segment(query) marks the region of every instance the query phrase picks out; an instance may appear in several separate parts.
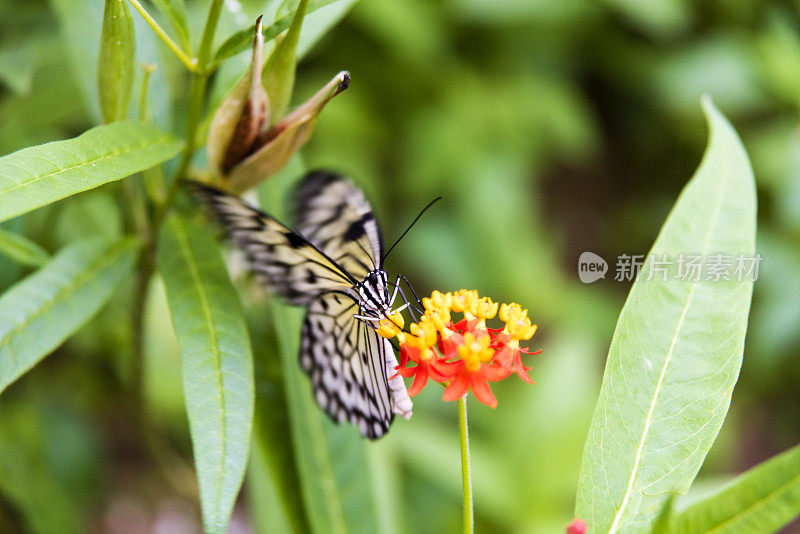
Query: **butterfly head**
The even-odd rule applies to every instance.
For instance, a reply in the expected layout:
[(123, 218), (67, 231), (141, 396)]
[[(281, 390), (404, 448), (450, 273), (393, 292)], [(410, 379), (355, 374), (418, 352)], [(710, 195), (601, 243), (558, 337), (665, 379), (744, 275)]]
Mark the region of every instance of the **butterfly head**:
[(384, 316), (386, 312), (390, 309), (391, 304), (388, 289), (388, 282), (386, 272), (380, 269), (376, 269), (368, 273), (365, 279), (357, 285), (357, 288), (363, 310), (374, 313), (377, 316)]

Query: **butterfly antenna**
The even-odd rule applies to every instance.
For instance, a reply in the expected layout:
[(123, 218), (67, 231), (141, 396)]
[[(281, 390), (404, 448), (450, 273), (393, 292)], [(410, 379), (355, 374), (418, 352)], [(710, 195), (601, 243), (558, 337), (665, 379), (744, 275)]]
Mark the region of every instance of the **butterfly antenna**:
[(428, 203), (411, 223), (408, 227), (400, 236), (388, 250), (381, 259), (381, 263), (382, 265), (389, 254), (395, 247), (405, 236), (411, 229), (426, 211), (434, 204), (443, 198), (440, 196)]

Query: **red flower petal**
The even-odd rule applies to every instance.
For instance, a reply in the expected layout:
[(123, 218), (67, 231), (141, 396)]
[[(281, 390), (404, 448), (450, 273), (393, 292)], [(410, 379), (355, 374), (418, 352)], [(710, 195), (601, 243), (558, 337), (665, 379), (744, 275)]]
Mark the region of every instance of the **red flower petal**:
[(437, 347), (442, 355), (447, 359), (453, 358), (457, 357), (457, 346), (463, 343), (463, 335), (456, 333), (454, 333), (445, 338), (441, 336), (437, 342)]
[(502, 380), (506, 378), (512, 374), (512, 370), (502, 366), (489, 364), (483, 364), (481, 371), (484, 375), (485, 379), (489, 381), (497, 381)]
[(411, 349), (404, 344), (400, 345), (399, 358), (399, 364), (395, 369), (401, 369), (406, 367), (408, 363), (409, 357), (408, 352)]
[(436, 358), (429, 361), (428, 366), (429, 372), (432, 378), (437, 382), (442, 383), (450, 381), (453, 377), (457, 375), (462, 365), (458, 365), (462, 362), (447, 362), (443, 359)]
[(397, 371), (399, 375), (407, 378), (413, 376), (417, 373), (418, 366), (414, 366), (416, 367), (407, 367), (399, 369)]
[(470, 385), (469, 374), (464, 371), (457, 376), (455, 378), (445, 390), (443, 396), (443, 400), (448, 401), (455, 401), (462, 397), (468, 390)]
[(521, 358), (518, 354), (514, 364), (514, 372), (522, 379), (530, 384), (534, 384), (534, 382), (527, 373), (532, 368), (527, 367), (522, 364)]
[(424, 387), (427, 383), (428, 379), (428, 374), (427, 369), (423, 366), (415, 366), (416, 372), (412, 385), (408, 391), (409, 396), (414, 396), (420, 392)]
[(490, 388), (485, 376), (480, 371), (472, 374), (472, 390), (477, 400), (493, 408), (497, 407), (497, 401)]
[(493, 359), (498, 364), (502, 366), (510, 369), (513, 364), (514, 352), (511, 348), (507, 346), (496, 352)]

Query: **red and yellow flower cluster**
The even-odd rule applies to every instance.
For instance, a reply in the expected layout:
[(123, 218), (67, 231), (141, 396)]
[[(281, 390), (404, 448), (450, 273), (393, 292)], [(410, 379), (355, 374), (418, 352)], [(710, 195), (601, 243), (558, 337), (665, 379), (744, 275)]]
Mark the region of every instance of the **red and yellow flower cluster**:
[[(475, 290), (462, 290), (452, 293), (433, 292), (429, 298), (422, 299), (424, 312), (418, 323), (410, 325), (409, 332), (402, 331), (403, 319), (398, 313), (380, 322), (378, 333), (387, 338), (397, 337), (400, 345), (400, 360), (397, 370), (402, 377), (415, 377), (408, 393), (413, 396), (420, 392), (430, 379), (447, 386), (442, 397), (445, 401), (457, 400), (471, 389), (479, 401), (494, 408), (498, 403), (489, 386), (489, 382), (498, 381), (515, 374), (527, 382), (533, 383), (528, 374), (529, 368), (522, 363), (521, 354), (538, 354), (520, 346), (520, 342), (531, 339), (537, 328), (528, 317), (527, 310), (515, 303), (499, 304), (486, 297), (480, 297)], [(498, 316), (506, 324), (501, 328), (488, 328), (486, 321)], [(458, 321), (452, 318), (454, 312), (464, 316)], [(409, 362), (417, 365), (408, 368)]]

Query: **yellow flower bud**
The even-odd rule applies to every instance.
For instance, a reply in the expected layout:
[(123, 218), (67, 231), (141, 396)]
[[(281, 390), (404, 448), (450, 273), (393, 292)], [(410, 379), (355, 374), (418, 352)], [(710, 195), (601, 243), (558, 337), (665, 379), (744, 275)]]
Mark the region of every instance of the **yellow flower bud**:
[(415, 337), (409, 337), (408, 342), (409, 345), (416, 348), (428, 348), (433, 346), (436, 342), (438, 336), (435, 327), (429, 322), (421, 321), (420, 323), (412, 324), (410, 327), (411, 334)]
[(426, 310), (435, 311), (449, 310), (452, 304), (452, 293), (442, 293), (435, 289), (432, 293), (430, 298), (423, 298), (422, 301)]
[(396, 312), (390, 316), (384, 318), (379, 321), (379, 327), (375, 330), (381, 336), (389, 339), (394, 337), (400, 333), (404, 325), (404, 320), (400, 312)]
[(450, 311), (448, 308), (442, 308), (438, 310), (427, 310), (421, 319), (421, 322), (430, 322), (436, 330), (441, 331), (445, 330), (445, 325), (450, 322), (451, 318)]
[(471, 372), (477, 371), (483, 363), (490, 361), (495, 351), (489, 348), (490, 340), (490, 335), (484, 335), (477, 338), (470, 332), (466, 332), (464, 336), (463, 344), (458, 347), (457, 351), (459, 358), (465, 362), (465, 367)]
[(452, 301), (452, 311), (467, 313), (474, 315), (476, 310), (478, 298), (478, 293), (474, 290), (465, 290), (463, 289), (453, 294)]
[(474, 315), (481, 320), (492, 319), (497, 313), (499, 304), (494, 302), (488, 297), (484, 297), (477, 300), (475, 307)]

